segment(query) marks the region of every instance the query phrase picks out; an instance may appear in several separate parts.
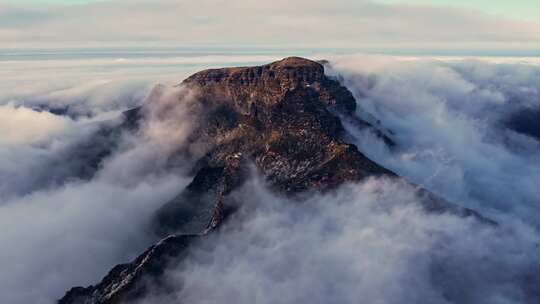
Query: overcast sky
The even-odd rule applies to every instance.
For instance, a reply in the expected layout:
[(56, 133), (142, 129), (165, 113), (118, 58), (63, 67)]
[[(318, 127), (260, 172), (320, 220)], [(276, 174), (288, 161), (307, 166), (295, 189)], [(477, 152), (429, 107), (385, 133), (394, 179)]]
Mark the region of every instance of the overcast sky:
[(102, 1), (78, 0), (0, 0), (0, 48), (26, 47), (147, 46), (285, 47), (421, 49), (537, 49), (540, 45), (540, 2), (533, 0), (499, 1), (475, 0), (471, 1), (459, 0), (381, 0), (377, 1), (351, 0), (324, 1), (320, 0), (286, 0), (264, 1), (232, 0), (202, 0), (196, 1), (174, 0), (106, 0)]

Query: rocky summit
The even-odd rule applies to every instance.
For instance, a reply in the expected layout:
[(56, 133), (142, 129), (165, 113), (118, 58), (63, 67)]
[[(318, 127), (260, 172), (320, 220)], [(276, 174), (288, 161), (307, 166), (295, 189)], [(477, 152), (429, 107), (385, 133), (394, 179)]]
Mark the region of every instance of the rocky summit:
[[(271, 190), (301, 200), (303, 193), (331, 191), (344, 183), (361, 181), (370, 177), (401, 178), (366, 157), (356, 146), (348, 142), (348, 135), (342, 123), (345, 119), (362, 128), (369, 128), (391, 146), (393, 141), (384, 132), (355, 116), (356, 102), (351, 92), (337, 81), (325, 75), (323, 63), (296, 57), (291, 57), (264, 66), (213, 69), (199, 72), (186, 79), (178, 86), (193, 92), (198, 118), (188, 138), (188, 147), (181, 147), (174, 153), (185, 156), (193, 145), (205, 148), (195, 158), (191, 170), (193, 178), (190, 184), (173, 199), (158, 210), (153, 221), (155, 231), (162, 240), (152, 246), (132, 262), (114, 267), (99, 284), (87, 287), (74, 287), (58, 303), (127, 303), (144, 297), (151, 288), (166, 293), (175, 289), (164, 278), (163, 274), (170, 265), (179, 263), (193, 241), (204, 237), (222, 224), (241, 202), (233, 202), (229, 194), (240, 187), (255, 172), (263, 177)], [(432, 212), (450, 212), (464, 216), (472, 215), (487, 222), (474, 212), (449, 203), (418, 187), (418, 193), (426, 210)], [(162, 93), (156, 88), (143, 106), (124, 113), (127, 121), (120, 128), (136, 129), (145, 118), (145, 109)]]

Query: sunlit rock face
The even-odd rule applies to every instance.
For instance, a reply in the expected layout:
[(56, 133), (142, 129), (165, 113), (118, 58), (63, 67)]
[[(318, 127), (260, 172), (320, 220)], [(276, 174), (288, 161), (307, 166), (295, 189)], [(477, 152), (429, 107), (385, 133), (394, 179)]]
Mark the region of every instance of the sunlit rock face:
[[(240, 187), (254, 174), (262, 175), (269, 188), (278, 193), (300, 200), (310, 193), (328, 192), (346, 183), (361, 181), (371, 177), (401, 178), (367, 158), (355, 145), (349, 143), (341, 119), (347, 119), (384, 137), (375, 127), (355, 117), (356, 102), (350, 92), (338, 82), (326, 76), (323, 64), (298, 57), (291, 57), (267, 65), (259, 66), (205, 70), (191, 76), (177, 86), (183, 90), (175, 102), (185, 102), (189, 95), (189, 109), (197, 118), (183, 145), (171, 155), (171, 161), (180, 156), (193, 160), (194, 165), (189, 168), (193, 176), (192, 182), (173, 199), (158, 210), (153, 221), (156, 233), (164, 240), (150, 248), (133, 262), (115, 267), (99, 284), (85, 288), (77, 287), (69, 291), (59, 303), (126, 303), (140, 298), (156, 288), (165, 293), (175, 288), (162, 279), (169, 263), (178, 264), (190, 243), (217, 228), (242, 202), (234, 201), (229, 194)], [(459, 208), (438, 198), (424, 190), (418, 189), (423, 207), (432, 212), (449, 212), (481, 218), (472, 211)], [(143, 125), (149, 107), (163, 96), (163, 87), (157, 87), (142, 107), (127, 112), (123, 128), (136, 129)], [(162, 114), (171, 120), (170, 112), (166, 108)]]

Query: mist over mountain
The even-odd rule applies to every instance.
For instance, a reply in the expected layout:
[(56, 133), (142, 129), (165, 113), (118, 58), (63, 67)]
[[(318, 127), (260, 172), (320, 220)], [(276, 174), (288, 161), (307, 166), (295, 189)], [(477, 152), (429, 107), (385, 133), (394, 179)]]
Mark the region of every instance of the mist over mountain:
[(357, 55), (353, 56), (327, 56), (320, 62), (294, 57), (275, 62), (269, 57), (249, 57), (202, 65), (233, 66), (242, 61), (254, 67), (205, 70), (196, 74), (192, 67), (180, 70), (157, 68), (145, 76), (131, 75), (128, 69), (93, 74), (66, 72), (51, 89), (26, 85), (5, 90), (0, 97), (0, 127), (11, 132), (0, 140), (0, 239), (3, 245), (0, 296), (0, 303), (90, 303), (276, 303), (358, 303), (536, 303), (540, 301), (539, 272), (540, 169), (538, 130), (536, 120), (540, 106), (540, 69), (535, 62), (414, 58)]

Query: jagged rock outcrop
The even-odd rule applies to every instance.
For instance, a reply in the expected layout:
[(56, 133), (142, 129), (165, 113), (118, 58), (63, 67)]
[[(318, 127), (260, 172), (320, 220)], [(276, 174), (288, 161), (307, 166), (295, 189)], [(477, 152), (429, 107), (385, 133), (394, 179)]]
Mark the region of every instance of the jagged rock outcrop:
[[(195, 235), (184, 235), (182, 236), (170, 236), (163, 239), (148, 249), (131, 263), (116, 265), (98, 285), (87, 287), (75, 287), (68, 291), (64, 297), (58, 302), (59, 304), (78, 303), (82, 304), (101, 303), (128, 303), (141, 297), (147, 294), (149, 286), (153, 287), (153, 292), (161, 292), (165, 293), (175, 286), (168, 286), (166, 281), (160, 281), (166, 268), (171, 261), (180, 260), (182, 256), (186, 254), (186, 250), (193, 239), (199, 237)], [(151, 284), (145, 278), (154, 278)]]
[(201, 101), (216, 104), (225, 104), (234, 108), (238, 113), (247, 115), (252, 114), (258, 110), (263, 110), (263, 115), (265, 109), (269, 109), (285, 100), (285, 95), (296, 89), (301, 89), (317, 93), (320, 102), (345, 113), (350, 114), (356, 109), (356, 103), (351, 92), (337, 82), (326, 77), (324, 73), (324, 67), (319, 63), (297, 57), (290, 57), (267, 65), (243, 68), (230, 68), (206, 70), (195, 74), (183, 81), (184, 86), (199, 88), (204, 90)]
[[(239, 202), (232, 203), (228, 194), (239, 188), (254, 169), (263, 176), (271, 189), (293, 197), (307, 191), (329, 191), (347, 182), (356, 182), (372, 176), (400, 177), (365, 157), (356, 146), (347, 142), (346, 132), (339, 117), (347, 117), (358, 120), (360, 126), (377, 130), (369, 124), (354, 117), (356, 103), (351, 93), (336, 81), (325, 76), (323, 66), (319, 63), (302, 58), (292, 57), (270, 64), (256, 67), (216, 69), (199, 72), (183, 81), (180, 85), (195, 92), (196, 99), (202, 109), (197, 125), (193, 128), (189, 142), (193, 144), (204, 143), (206, 149), (202, 156), (198, 158), (193, 168), (193, 181), (174, 199), (157, 212), (154, 222), (157, 233), (166, 239), (151, 248), (130, 264), (117, 266), (96, 286), (73, 288), (59, 303), (123, 303), (144, 295), (147, 286), (157, 286), (166, 291), (169, 287), (160, 277), (169, 261), (178, 261), (191, 240), (202, 237), (220, 224)], [(450, 204), (424, 190), (419, 189), (425, 209), (436, 213), (448, 211), (463, 215), (477, 215), (473, 212)], [(134, 128), (143, 117), (144, 107), (126, 112), (126, 125)]]
[(241, 185), (247, 174), (249, 164), (254, 164), (258, 171), (263, 174), (271, 187), (278, 191), (292, 195), (308, 190), (330, 190), (348, 181), (358, 181), (371, 176), (396, 175), (366, 158), (354, 145), (344, 142), (345, 132), (338, 115), (353, 115), (356, 103), (351, 93), (337, 82), (325, 76), (323, 66), (317, 62), (295, 57), (291, 57), (271, 64), (258, 67), (216, 69), (199, 72), (186, 79), (181, 85), (197, 92), (197, 99), (206, 111), (202, 116), (201, 123), (193, 132), (194, 141), (205, 142), (208, 146), (206, 154), (198, 160), (194, 168), (195, 178), (185, 191), (159, 211), (156, 222), (163, 235), (177, 232), (198, 233), (208, 228), (211, 222), (216, 220), (215, 214), (227, 194)]

